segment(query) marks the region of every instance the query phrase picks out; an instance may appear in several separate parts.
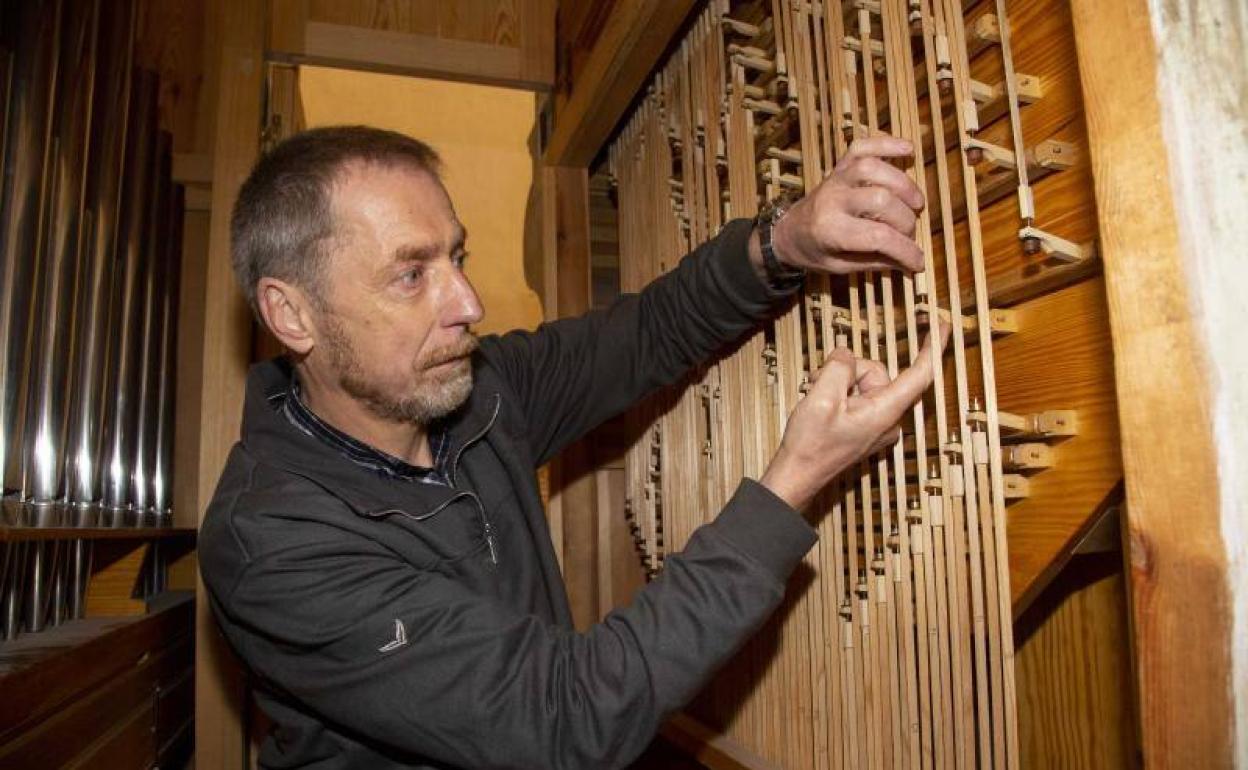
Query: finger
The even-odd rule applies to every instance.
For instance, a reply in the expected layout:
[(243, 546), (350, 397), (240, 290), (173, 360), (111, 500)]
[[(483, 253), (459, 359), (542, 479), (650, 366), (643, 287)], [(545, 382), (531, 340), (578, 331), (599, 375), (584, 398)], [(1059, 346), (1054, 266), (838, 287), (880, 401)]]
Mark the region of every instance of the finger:
[(856, 382), (860, 394), (869, 395), (878, 391), (887, 386), (891, 381), (886, 368), (882, 362), (871, 360), (859, 360), (857, 367), (857, 375)]
[(846, 225), (846, 233), (842, 236), (844, 248), (849, 251), (871, 252), (882, 256), (892, 263), (891, 267), (898, 267), (914, 273), (923, 268), (923, 253), (915, 241), (903, 235), (897, 229), (885, 224), (856, 218)]
[(827, 357), (819, 372), (811, 380), (812, 391), (828, 392), (839, 398), (844, 398), (857, 379), (857, 361), (851, 352), (845, 348), (839, 348), (832, 351)]
[(880, 157), (913, 158), (914, 154), (913, 144), (907, 140), (888, 136), (875, 136), (855, 139), (847, 151), (845, 158), (849, 159), (857, 157)]
[(889, 423), (897, 422), (902, 414), (920, 398), (932, 382), (934, 371), (932, 350), (933, 340), (929, 334), (913, 365), (900, 373), (889, 385), (872, 394), (872, 399), (882, 408)]
[[(894, 270), (898, 267), (896, 263), (890, 260), (878, 259), (876, 255), (860, 252), (848, 252), (841, 254), (841, 260), (852, 263), (852, 272), (880, 270)], [(832, 272), (845, 272), (845, 270), (837, 271), (833, 268)]]
[(846, 165), (844, 178), (847, 183), (859, 186), (874, 186), (886, 189), (912, 210), (917, 211), (922, 209), (924, 204), (924, 196), (910, 177), (895, 166), (876, 157), (861, 157), (856, 162)]
[(951, 335), (952, 328), (952, 324), (950, 320), (943, 318), (937, 318), (937, 329), (938, 335), (936, 341), (938, 345), (937, 356), (943, 355)]
[(852, 213), (861, 218), (881, 222), (888, 225), (907, 237), (913, 237), (917, 220), (915, 212), (890, 191), (882, 187), (862, 187), (850, 191), (849, 198)]

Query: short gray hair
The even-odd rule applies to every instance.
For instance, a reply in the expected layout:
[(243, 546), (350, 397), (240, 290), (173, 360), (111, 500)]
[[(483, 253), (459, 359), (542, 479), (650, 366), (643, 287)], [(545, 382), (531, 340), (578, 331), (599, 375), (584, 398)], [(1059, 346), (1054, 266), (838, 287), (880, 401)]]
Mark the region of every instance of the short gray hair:
[(397, 132), (365, 126), (331, 126), (304, 131), (285, 139), (260, 159), (242, 186), (231, 215), (231, 254), (234, 273), (253, 310), (258, 313), (256, 286), (261, 277), (272, 277), (297, 285), (317, 300), (321, 301), (321, 276), (334, 228), (331, 205), (332, 186), (348, 163), (361, 161), (389, 166), (405, 165), (440, 176), (440, 160), (436, 152), (423, 142)]

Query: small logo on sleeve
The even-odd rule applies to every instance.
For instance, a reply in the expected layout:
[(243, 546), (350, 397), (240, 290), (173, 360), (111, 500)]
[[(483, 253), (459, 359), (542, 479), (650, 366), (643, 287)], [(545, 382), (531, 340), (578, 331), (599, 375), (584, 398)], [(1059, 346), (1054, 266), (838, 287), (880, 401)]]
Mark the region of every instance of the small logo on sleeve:
[(392, 651), (408, 644), (408, 639), (406, 630), (401, 620), (395, 618), (395, 638), (379, 648), (379, 651), (384, 653)]

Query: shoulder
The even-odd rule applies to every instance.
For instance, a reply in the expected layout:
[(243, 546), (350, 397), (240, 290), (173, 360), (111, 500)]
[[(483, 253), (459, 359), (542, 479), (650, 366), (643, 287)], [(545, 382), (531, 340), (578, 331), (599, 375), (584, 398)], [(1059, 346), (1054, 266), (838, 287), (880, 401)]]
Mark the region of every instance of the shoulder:
[(351, 521), (351, 509), (320, 486), (307, 479), (261, 462), (241, 444), (236, 444), (231, 452), (200, 529), (197, 547), (201, 573), (208, 588), (219, 596), (228, 594), (237, 579), (250, 563), (273, 551), (310, 538), (323, 538), (333, 531), (332, 521)]

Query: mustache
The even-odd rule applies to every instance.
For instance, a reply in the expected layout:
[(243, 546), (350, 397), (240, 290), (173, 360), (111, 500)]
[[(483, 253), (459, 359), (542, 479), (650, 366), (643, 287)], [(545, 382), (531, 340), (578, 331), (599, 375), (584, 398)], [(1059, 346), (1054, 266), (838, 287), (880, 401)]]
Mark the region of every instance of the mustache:
[(479, 348), (478, 338), (473, 333), (467, 333), (461, 338), (455, 342), (432, 351), (426, 363), (426, 367), (432, 367), (468, 357)]

